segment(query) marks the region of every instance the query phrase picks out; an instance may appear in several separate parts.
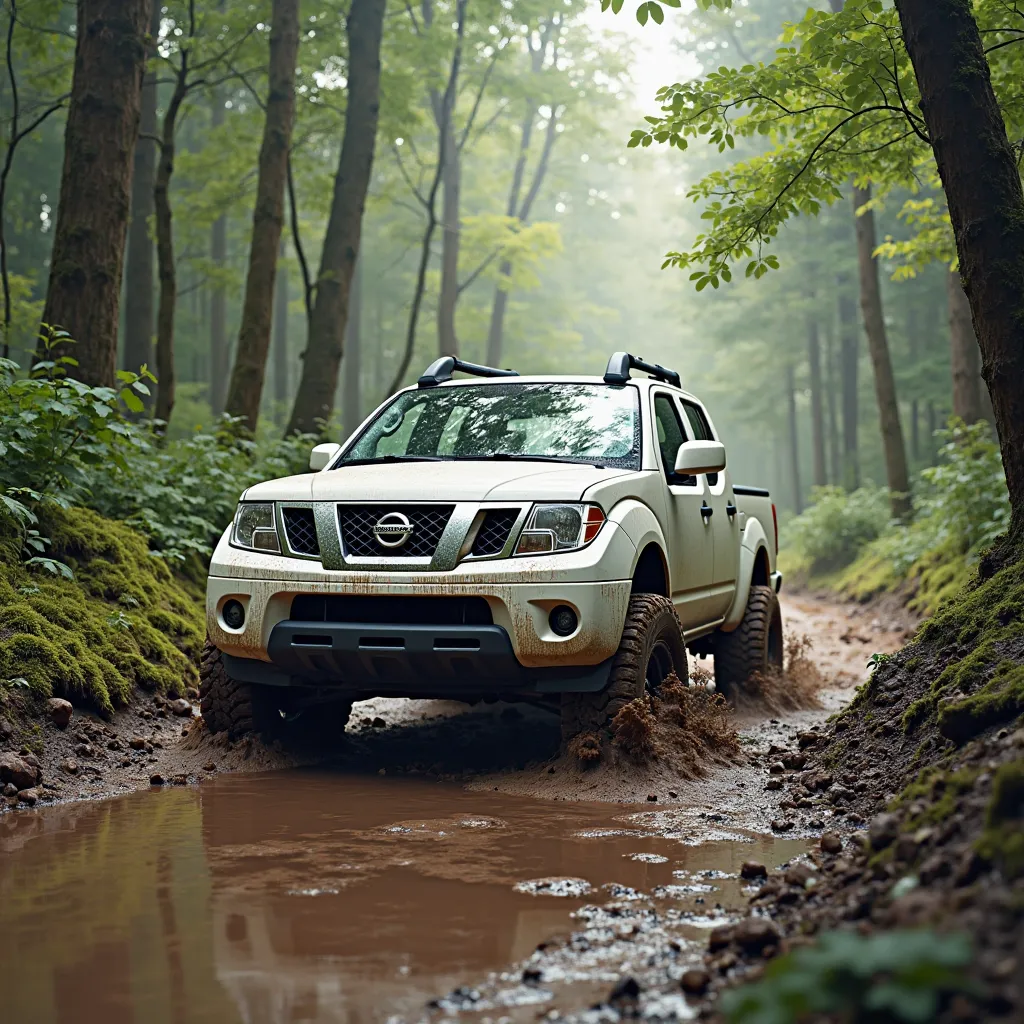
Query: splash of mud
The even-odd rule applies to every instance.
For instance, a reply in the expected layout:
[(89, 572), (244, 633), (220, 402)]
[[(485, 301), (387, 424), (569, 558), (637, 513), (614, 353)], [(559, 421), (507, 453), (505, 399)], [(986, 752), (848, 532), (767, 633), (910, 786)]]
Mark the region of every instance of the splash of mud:
[(743, 688), (733, 699), (739, 709), (748, 710), (756, 705), (776, 713), (790, 711), (817, 709), (822, 707), (820, 692), (829, 685), (829, 681), (822, 673), (814, 656), (812, 639), (804, 634), (791, 633), (786, 636), (784, 658), (784, 668), (782, 672), (759, 673), (750, 678)]

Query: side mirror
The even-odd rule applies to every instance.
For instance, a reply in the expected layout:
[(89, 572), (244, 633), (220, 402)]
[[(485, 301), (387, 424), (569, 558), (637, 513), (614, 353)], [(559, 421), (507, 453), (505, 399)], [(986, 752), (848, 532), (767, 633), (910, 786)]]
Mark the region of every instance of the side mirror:
[(341, 449), (341, 445), (336, 443), (323, 443), (315, 446), (311, 452), (309, 462), (309, 467), (311, 471), (318, 472), (324, 469), (334, 458)]
[(722, 472), (726, 466), (726, 452), (723, 444), (715, 441), (692, 441), (683, 443), (678, 449), (674, 469), (678, 475), (697, 475)]

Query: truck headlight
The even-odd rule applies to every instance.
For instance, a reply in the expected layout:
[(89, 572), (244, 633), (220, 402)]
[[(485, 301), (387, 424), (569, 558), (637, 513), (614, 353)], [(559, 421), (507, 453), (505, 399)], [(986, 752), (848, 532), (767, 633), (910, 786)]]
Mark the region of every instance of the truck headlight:
[(528, 518), (514, 553), (520, 555), (561, 552), (580, 548), (590, 543), (597, 535), (605, 520), (604, 512), (598, 505), (582, 503), (574, 504), (536, 504)]
[(255, 503), (243, 502), (238, 505), (232, 528), (231, 541), (236, 546), (254, 550), (281, 553), (281, 546), (276, 527), (275, 508), (272, 503)]

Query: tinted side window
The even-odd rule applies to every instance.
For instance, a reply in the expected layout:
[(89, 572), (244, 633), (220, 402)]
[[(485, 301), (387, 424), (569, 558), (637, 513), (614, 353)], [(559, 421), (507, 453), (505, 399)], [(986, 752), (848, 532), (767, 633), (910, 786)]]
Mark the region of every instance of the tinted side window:
[(691, 476), (680, 477), (673, 472), (679, 446), (686, 440), (681, 420), (674, 402), (667, 395), (659, 394), (655, 396), (654, 407), (659, 448), (666, 476), (673, 484), (694, 484), (697, 480)]
[[(684, 400), (683, 406), (695, 440), (705, 440), (710, 441), (714, 440), (710, 425), (703, 410), (694, 404)], [(713, 487), (718, 481), (718, 473), (707, 474), (708, 483)]]

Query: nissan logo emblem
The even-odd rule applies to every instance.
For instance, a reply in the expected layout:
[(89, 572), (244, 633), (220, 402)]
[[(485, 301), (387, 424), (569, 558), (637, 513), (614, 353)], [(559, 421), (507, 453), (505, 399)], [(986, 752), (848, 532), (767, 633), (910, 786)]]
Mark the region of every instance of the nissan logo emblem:
[(404, 545), (413, 531), (414, 527), (407, 516), (400, 512), (390, 512), (381, 517), (373, 527), (373, 533), (380, 545), (387, 548), (397, 548)]

